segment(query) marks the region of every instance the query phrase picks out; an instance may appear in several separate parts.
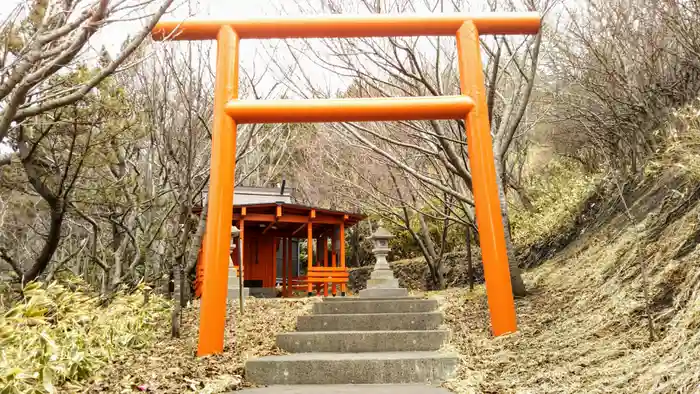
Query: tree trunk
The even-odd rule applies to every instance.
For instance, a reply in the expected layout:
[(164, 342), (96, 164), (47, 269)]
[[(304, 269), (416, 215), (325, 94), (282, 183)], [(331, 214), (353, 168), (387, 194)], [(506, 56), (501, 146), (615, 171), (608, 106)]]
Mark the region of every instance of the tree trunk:
[(192, 209), (190, 204), (191, 198), (188, 196), (182, 200), (186, 201), (186, 203), (181, 204), (180, 209), (179, 221), (182, 225), (177, 247), (177, 254), (175, 257), (176, 270), (178, 271), (180, 292), (178, 293), (179, 297), (180, 306), (184, 308), (189, 300), (189, 285), (188, 281), (189, 273), (187, 270), (186, 261), (187, 250), (189, 237), (190, 237), (191, 225), (190, 217)]
[(469, 225), (465, 226), (466, 244), (466, 249), (467, 257), (466, 255), (467, 263), (467, 267), (468, 283), (470, 291), (474, 291), (474, 274), (472, 258), (471, 239), (471, 229)]
[(353, 267), (360, 267), (360, 257), (361, 247), (360, 242), (359, 225), (356, 225), (353, 231), (352, 242), (352, 246), (354, 251), (353, 256)]
[(175, 296), (175, 302), (173, 302), (173, 309), (171, 315), (171, 336), (174, 338), (180, 338), (181, 329), (181, 317), (182, 305), (181, 307), (183, 292), (182, 293), (184, 275), (182, 275), (183, 269), (175, 264), (172, 269), (173, 281), (175, 285), (174, 298)]
[(442, 290), (446, 288), (446, 284), (444, 275), (443, 270), (443, 258), (439, 258), (433, 263), (434, 265), (435, 274), (434, 274), (438, 289), (438, 290)]
[(445, 281), (442, 269), (442, 259), (437, 255), (434, 243), (430, 235), (429, 229), (421, 212), (417, 212), (418, 217), (421, 230), (421, 237), (429, 256), (425, 256), (429, 267), (432, 278), (439, 290), (445, 289)]
[(100, 295), (102, 296), (106, 296), (108, 294), (109, 290), (109, 270), (103, 270), (102, 274), (101, 283)]
[(173, 287), (173, 291), (171, 297), (179, 303), (180, 301), (181, 279), (180, 270), (177, 266), (176, 262), (171, 269), (171, 275)]
[(513, 182), (509, 183), (511, 187), (517, 194), (520, 201), (524, 208), (529, 212), (535, 212), (536, 210), (528, 194), (522, 186), (514, 184)]
[(27, 283), (34, 280), (43, 273), (51, 260), (59, 244), (61, 236), (61, 230), (65, 212), (64, 207), (62, 202), (58, 202), (51, 207), (49, 230), (46, 241), (38, 257), (28, 271), (23, 274), (22, 283)]
[(515, 249), (512, 241), (506, 196), (504, 191), (503, 178), (504, 170), (502, 158), (498, 156), (495, 157), (496, 176), (498, 187), (498, 195), (501, 209), (502, 219), (502, 224), (504, 229), (505, 241), (510, 272), (512, 290), (514, 296), (519, 297), (526, 296), (527, 292), (515, 254)]
[(191, 244), (190, 252), (187, 259), (188, 263), (185, 269), (185, 274), (190, 275), (196, 266), (199, 255), (199, 252), (202, 246), (202, 242), (206, 229), (206, 225), (208, 206), (208, 198), (201, 211), (196, 231)]
[(121, 245), (114, 254), (114, 271), (112, 277), (111, 290), (116, 290), (116, 287), (121, 283), (121, 279), (123, 272), (123, 258), (122, 254), (124, 249)]
[(171, 336), (174, 338), (180, 338), (180, 325), (181, 307), (179, 303), (176, 301), (173, 305), (173, 310), (171, 316)]
[(179, 294), (179, 301), (181, 307), (186, 307), (189, 300), (189, 284), (186, 276), (184, 272), (184, 266), (178, 264), (180, 289)]

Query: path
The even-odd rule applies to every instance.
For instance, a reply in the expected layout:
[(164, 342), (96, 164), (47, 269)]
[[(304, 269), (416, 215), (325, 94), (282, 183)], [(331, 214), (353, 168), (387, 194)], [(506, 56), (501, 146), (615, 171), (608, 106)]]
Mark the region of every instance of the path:
[(267, 388), (246, 390), (251, 394), (302, 393), (306, 394), (321, 393), (373, 393), (430, 394), (449, 393), (443, 389), (432, 387), (453, 376), (459, 358), (454, 354), (440, 350), (449, 333), (441, 328), (443, 315), (438, 309), (437, 300), (412, 297), (372, 298), (338, 298), (325, 299), (313, 305), (312, 314), (298, 317), (297, 332), (283, 333), (277, 336), (277, 345), (292, 354), (277, 356), (271, 356), (250, 360), (246, 364), (246, 379), (257, 385), (271, 385)]
[(397, 394), (449, 394), (449, 391), (439, 388), (422, 385), (405, 385), (398, 384), (394, 385), (308, 385), (286, 386), (272, 386), (263, 388), (244, 390), (243, 393), (254, 394)]

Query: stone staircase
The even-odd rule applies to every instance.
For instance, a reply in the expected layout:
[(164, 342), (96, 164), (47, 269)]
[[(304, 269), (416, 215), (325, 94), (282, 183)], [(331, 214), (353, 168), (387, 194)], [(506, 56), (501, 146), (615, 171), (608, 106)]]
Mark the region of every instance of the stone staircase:
[(442, 315), (438, 310), (437, 300), (406, 297), (387, 298), (327, 298), (313, 305), (312, 315), (298, 317), (297, 332), (282, 333), (277, 336), (277, 343), (280, 348), (293, 354), (278, 356), (269, 356), (251, 360), (246, 363), (246, 379), (258, 385), (420, 384), (438, 384), (451, 377), (457, 367), (458, 357), (454, 354), (439, 351), (448, 336), (448, 331), (441, 329)]

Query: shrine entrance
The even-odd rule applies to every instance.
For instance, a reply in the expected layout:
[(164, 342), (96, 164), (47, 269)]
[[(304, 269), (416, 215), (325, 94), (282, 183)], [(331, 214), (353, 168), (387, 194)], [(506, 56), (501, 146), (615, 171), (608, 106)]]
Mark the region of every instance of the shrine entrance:
[[(236, 125), (247, 123), (281, 123), (465, 119), (477, 224), (479, 232), (492, 330), (496, 336), (517, 331), (517, 327), (498, 191), (481, 57), (480, 34), (536, 34), (540, 28), (541, 20), (538, 13), (493, 13), (474, 15), (462, 14), (440, 15), (388, 15), (307, 17), (286, 19), (266, 19), (231, 21), (199, 21), (195, 20), (160, 22), (152, 30), (154, 40), (217, 40), (217, 55), (208, 215), (205, 243), (203, 247), (204, 274), (200, 315), (198, 356), (223, 352), (224, 338), (230, 233), (234, 180), (236, 141)], [(239, 40), (245, 39), (387, 37), (390, 36), (456, 36), (457, 42), (461, 95), (444, 97), (419, 97), (307, 100), (238, 100)]]

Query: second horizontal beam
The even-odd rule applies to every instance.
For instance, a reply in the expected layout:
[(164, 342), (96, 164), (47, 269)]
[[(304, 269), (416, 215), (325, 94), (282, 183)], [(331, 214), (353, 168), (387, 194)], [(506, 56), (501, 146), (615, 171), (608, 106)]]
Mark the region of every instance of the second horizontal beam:
[(435, 97), (362, 98), (350, 99), (271, 100), (231, 100), (226, 105), (225, 110), (238, 124), (253, 123), (307, 123), (330, 122), (375, 121), (424, 120), (464, 119), (469, 111), (473, 108), (473, 100), (467, 96), (441, 96)]

